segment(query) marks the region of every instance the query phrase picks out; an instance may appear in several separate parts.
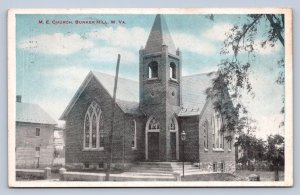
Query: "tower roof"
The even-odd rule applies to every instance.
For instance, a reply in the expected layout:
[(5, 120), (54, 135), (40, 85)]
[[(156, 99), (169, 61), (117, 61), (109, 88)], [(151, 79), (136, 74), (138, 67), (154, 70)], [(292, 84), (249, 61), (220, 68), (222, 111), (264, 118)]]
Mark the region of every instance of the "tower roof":
[(163, 45), (167, 45), (169, 53), (176, 55), (176, 50), (175, 45), (169, 32), (168, 27), (164, 18), (163, 15), (157, 14), (154, 21), (152, 28), (145, 47), (145, 54), (149, 54), (161, 51), (162, 44)]

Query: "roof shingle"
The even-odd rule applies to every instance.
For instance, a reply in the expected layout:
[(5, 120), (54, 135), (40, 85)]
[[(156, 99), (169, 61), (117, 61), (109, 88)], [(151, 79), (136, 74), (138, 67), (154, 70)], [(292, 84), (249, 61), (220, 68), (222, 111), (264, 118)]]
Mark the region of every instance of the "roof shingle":
[[(199, 74), (187, 76), (182, 77), (182, 99), (183, 103), (182, 108), (179, 113), (179, 116), (191, 116), (200, 114), (206, 102), (206, 89), (212, 85), (213, 74), (209, 73), (202, 73), (204, 74)], [(117, 99), (117, 103), (125, 113), (139, 114), (139, 82), (128, 79), (120, 78), (118, 80)], [(110, 75), (98, 72), (93, 71), (92, 73), (96, 78), (103, 86), (107, 90), (111, 96), (113, 95), (114, 77)]]
[(169, 53), (176, 55), (176, 50), (175, 45), (169, 32), (168, 27), (163, 15), (159, 14), (157, 14), (154, 21), (152, 28), (150, 33), (144, 50), (145, 52), (145, 54), (152, 54), (158, 51), (161, 51), (162, 45), (167, 45)]
[[(200, 74), (182, 77), (182, 107), (178, 115), (181, 116), (192, 116), (200, 114), (206, 102), (206, 89), (212, 85), (213, 74), (210, 73), (206, 74)], [(123, 112), (131, 114), (143, 114), (139, 109), (139, 82), (132, 80), (119, 77), (116, 98), (117, 98), (116, 102), (123, 111)], [(88, 78), (94, 76), (100, 84), (104, 87), (111, 97), (113, 96), (114, 76), (99, 72), (91, 71), (87, 77)], [(72, 106), (76, 101), (76, 95), (78, 99), (81, 92), (84, 88), (85, 84), (83, 83), (79, 90), (66, 109), (60, 118), (63, 119), (67, 115)], [(86, 79), (85, 82), (89, 82), (89, 79)]]
[(206, 89), (212, 86), (212, 78), (213, 80), (215, 74), (213, 73), (202, 73), (204, 74), (199, 74), (187, 76), (182, 77), (182, 101), (183, 103), (182, 108), (178, 115), (181, 116), (188, 116), (199, 115), (201, 112), (206, 102)]

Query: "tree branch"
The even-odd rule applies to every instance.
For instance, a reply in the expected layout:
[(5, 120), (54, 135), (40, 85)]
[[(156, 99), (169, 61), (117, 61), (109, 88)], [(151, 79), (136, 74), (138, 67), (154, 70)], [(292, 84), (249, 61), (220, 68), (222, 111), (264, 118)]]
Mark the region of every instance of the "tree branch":
[(272, 28), (274, 29), (276, 33), (278, 38), (283, 46), (284, 46), (284, 38), (282, 36), (280, 31), (276, 25), (276, 24), (273, 19), (273, 16), (271, 14), (267, 14), (266, 16), (270, 23)]
[(239, 37), (238, 36), (237, 43), (237, 48), (238, 48), (240, 41), (245, 35), (252, 26), (264, 15), (262, 14), (261, 14), (256, 18), (255, 18), (253, 22), (247, 26), (247, 27)]

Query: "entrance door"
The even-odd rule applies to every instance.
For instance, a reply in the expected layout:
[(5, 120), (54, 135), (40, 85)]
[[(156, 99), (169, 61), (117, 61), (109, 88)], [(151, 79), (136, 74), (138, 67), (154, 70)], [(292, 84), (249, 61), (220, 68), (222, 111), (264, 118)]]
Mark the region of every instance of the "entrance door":
[(159, 132), (148, 132), (148, 160), (151, 161), (159, 161)]
[(177, 160), (176, 149), (176, 132), (171, 132), (170, 135), (170, 140), (171, 144), (170, 142), (171, 148), (171, 159), (173, 160)]

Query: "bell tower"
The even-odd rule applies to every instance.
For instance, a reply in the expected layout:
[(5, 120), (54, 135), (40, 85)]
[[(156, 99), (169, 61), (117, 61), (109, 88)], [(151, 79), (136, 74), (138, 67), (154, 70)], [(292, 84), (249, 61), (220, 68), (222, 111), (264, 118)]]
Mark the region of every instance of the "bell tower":
[[(139, 72), (140, 94), (140, 108), (147, 116), (146, 124), (145, 153), (145, 159), (148, 160), (169, 161), (179, 159), (177, 150), (178, 138), (174, 137), (175, 141), (170, 139), (175, 136), (172, 135), (170, 131), (174, 125), (172, 121), (176, 120), (176, 112), (180, 109), (181, 101), (181, 52), (177, 49), (176, 49), (164, 18), (162, 15), (158, 14), (155, 18), (153, 25), (146, 44), (145, 48), (141, 48), (139, 52)], [(154, 118), (156, 123), (155, 127), (160, 127), (154, 131), (160, 135), (153, 136), (149, 123), (150, 118)], [(154, 146), (158, 144), (158, 149), (154, 150), (151, 142)], [(173, 144), (177, 139), (177, 143)], [(175, 135), (178, 136), (178, 131)]]

